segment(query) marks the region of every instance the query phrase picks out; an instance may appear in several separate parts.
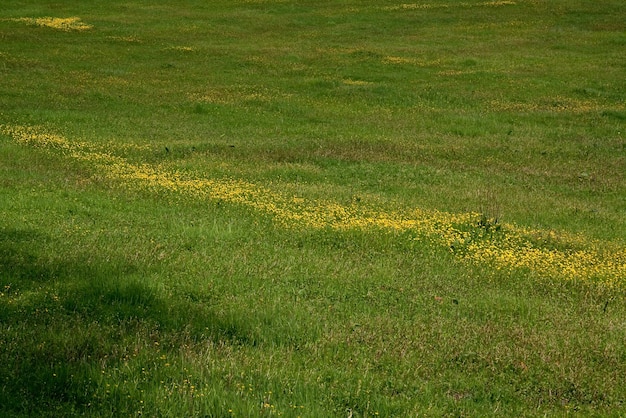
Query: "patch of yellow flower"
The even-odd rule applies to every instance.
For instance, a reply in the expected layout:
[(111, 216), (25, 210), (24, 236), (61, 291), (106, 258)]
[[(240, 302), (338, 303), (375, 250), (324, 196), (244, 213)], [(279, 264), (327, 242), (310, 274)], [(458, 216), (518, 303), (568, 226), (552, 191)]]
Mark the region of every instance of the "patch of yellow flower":
[(474, 74), (478, 72), (479, 71), (473, 70), (455, 70), (452, 69), (448, 70), (444, 70), (437, 73), (437, 75), (442, 76), (458, 76), (463, 75)]
[(142, 43), (144, 42), (140, 39), (134, 36), (109, 36), (106, 38), (114, 41), (132, 43)]
[(16, 125), (0, 125), (0, 133), (11, 137), (15, 140), (19, 142), (38, 147), (64, 148), (68, 148), (68, 143), (67, 139), (60, 135), (50, 132), (44, 128)]
[(374, 83), (362, 80), (345, 79), (344, 78), (343, 83), (347, 85), (358, 86), (366, 86), (374, 84)]
[(226, 105), (233, 105), (248, 102), (267, 102), (279, 98), (283, 99), (291, 97), (290, 95), (277, 90), (264, 89), (243, 85), (237, 85), (239, 86), (219, 87), (212, 88), (200, 93), (195, 93), (188, 96), (190, 100), (199, 103), (206, 103)]
[(243, 0), (243, 3), (262, 4), (267, 3), (283, 3), (289, 1), (287, 0)]
[[(596, 112), (608, 109), (605, 105), (593, 100), (583, 100), (558, 96), (546, 98), (537, 102), (506, 102), (499, 100), (494, 100), (490, 101), (490, 106), (493, 110), (500, 111), (529, 112), (539, 112), (562, 113), (566, 112), (573, 113), (579, 113)], [(610, 110), (620, 111), (624, 111), (626, 106), (620, 104), (612, 106)]]
[(623, 286), (626, 278), (626, 248), (614, 243), (592, 240), (580, 235), (534, 230), (510, 224), (504, 224), (501, 231), (496, 236), (480, 240), (467, 240), (467, 246), (460, 257), (466, 261), (490, 264), (496, 268), (523, 269), (544, 277), (557, 277), (574, 280), (592, 280), (600, 282), (609, 287)]
[(408, 232), (417, 240), (425, 240), (450, 249), (464, 262), (492, 265), (496, 269), (521, 269), (543, 277), (573, 280), (590, 280), (601, 283), (608, 287), (618, 287), (626, 284), (626, 248), (620, 244), (591, 240), (583, 236), (524, 228), (513, 224), (501, 224), (494, 233), (479, 225), (480, 215), (475, 213), (452, 213), (417, 209), (407, 212), (380, 211), (360, 203), (345, 205), (322, 199), (313, 200), (278, 192), (267, 187), (241, 180), (199, 178), (168, 169), (160, 165), (134, 164), (111, 153), (116, 147), (100, 148), (81, 141), (70, 141), (64, 137), (41, 128), (11, 125), (0, 125), (0, 134), (12, 137), (15, 141), (35, 146), (59, 150), (72, 158), (88, 162), (99, 174), (130, 188), (161, 192), (166, 191), (201, 200), (215, 200), (244, 206), (270, 216), (281, 227), (297, 229), (307, 228), (320, 229)]
[[(384, 7), (382, 9), (387, 11), (404, 10), (434, 9), (447, 8), (453, 7), (452, 5), (444, 3), (405, 3), (397, 5)], [(505, 0), (501, 1), (491, 1), (476, 3), (461, 2), (454, 5), (456, 7), (496, 7), (510, 5), (516, 5), (517, 3), (513, 1), (508, 1)]]
[(414, 65), (418, 67), (434, 67), (439, 66), (443, 64), (442, 60), (439, 59), (426, 61), (413, 58), (393, 56), (385, 56), (382, 60), (382, 64), (393, 65)]
[(92, 29), (93, 26), (85, 23), (78, 17), (58, 18), (52, 17), (30, 18), (24, 17), (26, 18), (19, 18), (7, 19), (11, 21), (23, 22), (29, 25), (50, 28), (65, 31), (83, 31)]
[(171, 47), (166, 48), (166, 50), (171, 50), (185, 52), (192, 52), (196, 50), (192, 47), (188, 46), (173, 46)]

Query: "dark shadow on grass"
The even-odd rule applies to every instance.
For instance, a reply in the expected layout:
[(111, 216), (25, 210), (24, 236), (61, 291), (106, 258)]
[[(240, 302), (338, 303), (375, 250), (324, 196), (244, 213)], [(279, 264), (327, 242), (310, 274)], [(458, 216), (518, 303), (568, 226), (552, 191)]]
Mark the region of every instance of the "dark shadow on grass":
[(176, 341), (184, 333), (185, 338), (234, 341), (245, 344), (251, 339), (244, 326), (214, 315), (209, 301), (199, 304), (184, 298), (170, 297), (157, 290), (149, 281), (150, 272), (122, 260), (105, 260), (77, 251), (73, 259), (46, 255), (54, 239), (32, 230), (0, 229), (0, 416), (65, 416), (80, 415), (88, 409), (98, 388), (97, 373), (104, 364), (114, 367), (126, 361), (132, 350), (147, 350), (148, 356), (155, 341), (162, 340)]
[(29, 250), (37, 245), (42, 239), (42, 236), (37, 232), (33, 230), (24, 230), (4, 229), (0, 231), (0, 275), (18, 282), (25, 280), (33, 282), (48, 279), (51, 272), (49, 269), (41, 269), (36, 259), (34, 252)]

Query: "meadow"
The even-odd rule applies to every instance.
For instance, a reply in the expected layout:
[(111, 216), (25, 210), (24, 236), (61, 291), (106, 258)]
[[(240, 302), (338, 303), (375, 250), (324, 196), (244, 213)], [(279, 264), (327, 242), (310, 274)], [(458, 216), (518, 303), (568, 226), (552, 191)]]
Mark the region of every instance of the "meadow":
[(4, 0), (0, 12), (0, 417), (212, 417), (625, 416), (626, 410), (626, 10), (622, 0), (429, 0), (406, 3), (390, 0), (114, 0), (106, 2)]

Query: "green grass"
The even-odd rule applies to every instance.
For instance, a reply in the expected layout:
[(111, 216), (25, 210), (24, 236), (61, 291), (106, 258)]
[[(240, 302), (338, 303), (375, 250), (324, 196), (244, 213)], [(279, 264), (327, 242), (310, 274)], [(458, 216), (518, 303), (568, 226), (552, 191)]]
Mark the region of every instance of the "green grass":
[[(624, 58), (626, 11), (621, 1), (556, 0), (395, 2), (389, 1), (195, 1), (25, 2), (6, 0), (0, 15), (0, 416), (182, 417), (275, 416), (623, 416), (626, 412), (626, 274), (626, 84)], [(62, 30), (35, 22), (39, 17), (80, 18), (87, 30)], [(589, 254), (600, 273), (588, 274), (567, 270)], [(502, 247), (501, 257), (489, 258), (479, 251)], [(512, 245), (515, 259), (509, 263), (503, 254)], [(524, 265), (518, 261), (528, 254), (539, 259)], [(460, 236), (451, 251), (449, 231)]]

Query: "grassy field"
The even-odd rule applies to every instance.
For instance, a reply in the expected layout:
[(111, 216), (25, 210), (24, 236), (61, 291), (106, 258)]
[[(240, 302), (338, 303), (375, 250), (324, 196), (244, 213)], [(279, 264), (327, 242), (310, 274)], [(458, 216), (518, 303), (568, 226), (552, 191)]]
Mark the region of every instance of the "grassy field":
[(626, 412), (626, 10), (622, 0), (415, 1), (213, 0), (36, 1), (4, 0), (0, 12), (0, 416), (201, 417), (625, 416)]

